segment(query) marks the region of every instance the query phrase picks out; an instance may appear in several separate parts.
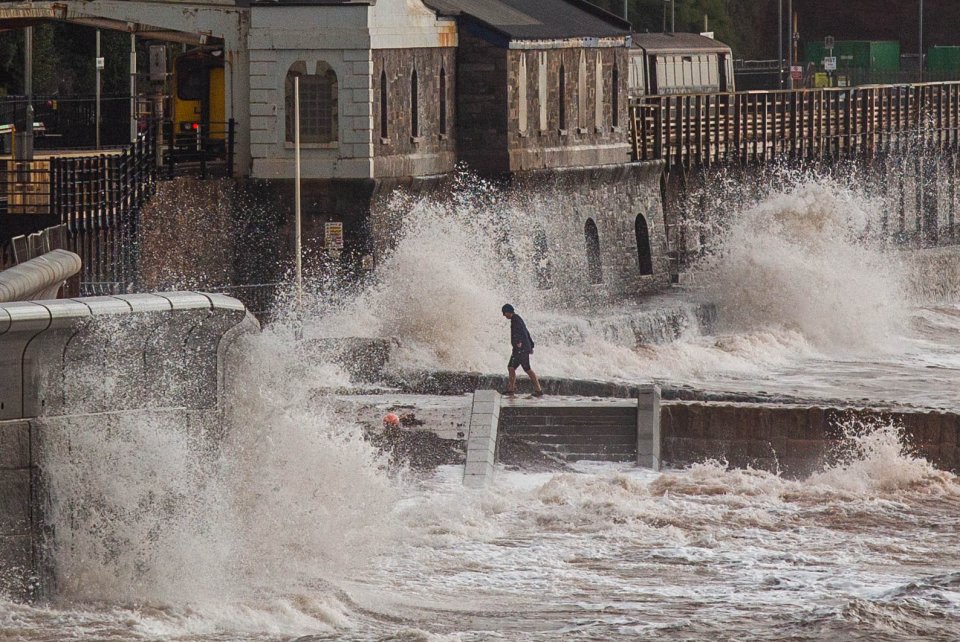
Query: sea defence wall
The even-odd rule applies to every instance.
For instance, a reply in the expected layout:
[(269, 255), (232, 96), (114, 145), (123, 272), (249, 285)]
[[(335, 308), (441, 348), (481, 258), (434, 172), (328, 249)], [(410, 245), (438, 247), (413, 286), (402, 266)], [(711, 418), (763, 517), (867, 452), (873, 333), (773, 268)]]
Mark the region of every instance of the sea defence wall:
[(868, 430), (879, 425), (891, 425), (902, 429), (904, 443), (908, 450), (943, 470), (960, 473), (960, 414), (914, 409), (883, 409), (828, 407), (794, 405), (676, 402), (661, 405), (661, 447), (664, 460), (674, 468), (709, 459), (724, 461), (731, 467), (751, 467), (780, 473), (793, 478), (804, 477), (835, 461), (844, 454), (845, 431)]
[(224, 384), (228, 377), (228, 354), (240, 336), (260, 330), (258, 324), (239, 301), (222, 295), (180, 292), (68, 299), (0, 304), (0, 590), (19, 598), (39, 598), (52, 592), (55, 572), (45, 550), (43, 457), (45, 432), (51, 429), (108, 429), (115, 417), (132, 412), (180, 417), (196, 430), (219, 431)]

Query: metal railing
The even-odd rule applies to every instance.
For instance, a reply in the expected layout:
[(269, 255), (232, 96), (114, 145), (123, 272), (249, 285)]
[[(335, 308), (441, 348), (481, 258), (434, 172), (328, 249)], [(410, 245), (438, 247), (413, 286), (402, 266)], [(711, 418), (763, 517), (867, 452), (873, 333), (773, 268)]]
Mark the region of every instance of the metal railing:
[[(157, 175), (155, 160), (154, 138), (148, 133), (119, 154), (75, 158), (63, 157), (51, 159), (52, 212), (67, 228), (70, 249), (81, 256), (84, 266), (81, 275), (81, 292), (93, 294), (121, 293), (134, 289), (137, 276), (137, 258), (141, 208), (152, 193)], [(92, 291), (93, 284), (100, 284)]]
[(205, 179), (210, 175), (232, 177), (234, 166), (235, 121), (231, 119), (225, 122), (213, 122), (206, 125), (195, 123), (188, 129), (177, 129), (172, 121), (164, 121), (163, 126), (165, 147), (164, 152), (164, 166), (167, 177), (190, 175), (198, 176)]
[(883, 153), (898, 151), (917, 143), (942, 149), (960, 146), (960, 82), (849, 88), (644, 97), (631, 103), (631, 132), (634, 160), (665, 160), (667, 168), (703, 166), (732, 162), (764, 162), (781, 158), (812, 160), (831, 158), (868, 158)]
[[(34, 110), (34, 121), (42, 126), (35, 133), (34, 148), (39, 150), (66, 149), (94, 149), (97, 143), (96, 126), (97, 103), (95, 97), (84, 95), (61, 97), (57, 95), (35, 95), (30, 102)], [(117, 147), (130, 145), (130, 127), (116, 127), (116, 123), (130, 123), (130, 96), (101, 96), (100, 103), (101, 120), (100, 135), (101, 147)], [(0, 98), (0, 124), (7, 124), (25, 122), (27, 103), (26, 96), (8, 96)], [(4, 140), (3, 152), (9, 153), (9, 144)], [(147, 123), (143, 121), (141, 130), (145, 130)]]

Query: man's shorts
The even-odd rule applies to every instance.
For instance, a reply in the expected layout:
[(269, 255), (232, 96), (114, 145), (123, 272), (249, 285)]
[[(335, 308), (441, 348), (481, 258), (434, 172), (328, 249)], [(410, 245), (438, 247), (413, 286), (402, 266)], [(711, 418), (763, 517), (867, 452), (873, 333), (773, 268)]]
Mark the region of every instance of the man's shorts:
[(520, 351), (514, 350), (508, 363), (508, 369), (514, 369), (520, 366), (526, 372), (531, 371), (530, 360), (530, 353), (525, 351)]

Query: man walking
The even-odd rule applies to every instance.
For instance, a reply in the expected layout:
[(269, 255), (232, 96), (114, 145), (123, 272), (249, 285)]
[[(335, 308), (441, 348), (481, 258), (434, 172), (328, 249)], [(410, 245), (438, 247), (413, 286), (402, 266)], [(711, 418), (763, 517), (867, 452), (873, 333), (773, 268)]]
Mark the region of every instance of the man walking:
[(534, 348), (534, 342), (522, 318), (516, 314), (512, 305), (506, 303), (502, 308), (503, 316), (511, 321), (511, 343), (512, 353), (508, 365), (509, 378), (507, 389), (505, 394), (512, 395), (516, 393), (516, 370), (518, 366), (522, 367), (532, 382), (534, 387), (533, 397), (543, 397), (543, 392), (537, 376), (530, 366), (530, 356)]

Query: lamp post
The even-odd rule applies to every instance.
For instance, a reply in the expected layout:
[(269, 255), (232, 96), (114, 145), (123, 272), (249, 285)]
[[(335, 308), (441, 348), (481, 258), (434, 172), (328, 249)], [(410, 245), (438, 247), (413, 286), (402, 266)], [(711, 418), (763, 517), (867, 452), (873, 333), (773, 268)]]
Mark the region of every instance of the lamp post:
[(924, 60), (923, 37), (923, 0), (919, 0), (919, 44), (918, 49), (919, 57), (918, 61), (919, 67), (919, 76), (920, 82), (924, 82)]
[(778, 0), (778, 74), (779, 88), (783, 89), (784, 84), (783, 73), (783, 0)]

